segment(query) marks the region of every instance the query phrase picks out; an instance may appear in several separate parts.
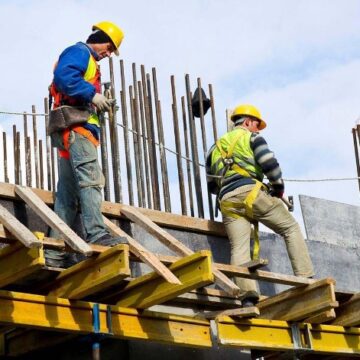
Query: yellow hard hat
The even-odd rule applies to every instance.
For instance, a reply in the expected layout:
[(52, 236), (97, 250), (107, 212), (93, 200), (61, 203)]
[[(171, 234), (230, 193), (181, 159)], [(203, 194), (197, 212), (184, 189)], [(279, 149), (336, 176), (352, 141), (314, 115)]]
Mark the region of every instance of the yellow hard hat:
[(105, 21), (93, 25), (92, 30), (100, 30), (104, 32), (104, 33), (108, 35), (116, 49), (114, 52), (118, 57), (119, 53), (118, 49), (124, 37), (124, 33), (123, 32), (118, 26), (111, 22)]
[(260, 130), (264, 129), (267, 125), (265, 121), (263, 120), (259, 111), (255, 106), (248, 104), (241, 104), (243, 105), (238, 105), (234, 110), (231, 116), (231, 120), (234, 121), (237, 119), (241, 116), (250, 116), (255, 118), (259, 120), (260, 121), (259, 130)]

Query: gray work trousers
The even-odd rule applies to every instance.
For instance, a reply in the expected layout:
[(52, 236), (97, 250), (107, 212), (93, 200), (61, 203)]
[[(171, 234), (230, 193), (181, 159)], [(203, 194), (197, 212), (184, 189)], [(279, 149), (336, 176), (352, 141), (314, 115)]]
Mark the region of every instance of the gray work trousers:
[[(314, 275), (313, 267), (305, 241), (298, 224), (294, 218), (285, 207), (280, 199), (269, 195), (261, 189), (253, 204), (253, 218), (251, 219), (245, 216), (239, 218), (223, 215), (223, 220), (231, 246), (231, 264), (236, 265), (241, 265), (251, 260), (250, 248), (251, 220), (257, 220), (284, 238), (287, 250), (295, 276), (309, 277)], [(245, 215), (244, 209), (240, 205), (244, 200), (255, 185), (244, 185), (224, 195), (221, 201), (229, 201), (240, 204), (236, 209), (238, 213)], [(236, 283), (241, 290), (243, 296), (258, 296), (257, 286), (255, 280), (240, 278), (236, 278)]]

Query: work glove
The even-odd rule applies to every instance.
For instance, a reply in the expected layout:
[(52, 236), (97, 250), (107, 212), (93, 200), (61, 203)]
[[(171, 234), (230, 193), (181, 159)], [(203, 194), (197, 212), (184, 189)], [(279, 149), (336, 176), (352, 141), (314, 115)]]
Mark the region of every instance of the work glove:
[(107, 98), (103, 95), (99, 93), (96, 93), (93, 98), (92, 101), (92, 103), (96, 106), (99, 111), (109, 111), (111, 107), (116, 101), (115, 99), (109, 99)]
[(284, 194), (284, 184), (282, 183), (280, 184), (271, 184), (271, 185), (270, 189), (269, 194), (274, 197), (282, 198)]

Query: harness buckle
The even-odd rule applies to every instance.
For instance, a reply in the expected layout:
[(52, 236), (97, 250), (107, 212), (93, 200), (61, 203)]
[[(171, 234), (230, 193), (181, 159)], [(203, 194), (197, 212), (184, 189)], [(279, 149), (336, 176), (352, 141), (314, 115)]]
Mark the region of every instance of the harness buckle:
[(230, 166), (230, 164), (231, 166), (234, 162), (233, 158), (224, 158), (224, 160), (223, 160), (225, 164)]

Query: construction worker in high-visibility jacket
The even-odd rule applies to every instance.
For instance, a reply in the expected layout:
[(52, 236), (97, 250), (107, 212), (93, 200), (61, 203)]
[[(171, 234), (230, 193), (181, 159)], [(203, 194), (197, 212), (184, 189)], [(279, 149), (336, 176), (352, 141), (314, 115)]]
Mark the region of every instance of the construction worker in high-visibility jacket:
[[(305, 241), (297, 222), (284, 205), (281, 199), (284, 193), (284, 184), (280, 167), (274, 155), (269, 149), (265, 139), (258, 133), (267, 126), (258, 109), (251, 105), (245, 104), (236, 107), (231, 116), (231, 120), (234, 124), (234, 129), (221, 137), (208, 151), (206, 164), (208, 181), (210, 190), (217, 195), (217, 202), (222, 214), (224, 223), (231, 246), (231, 264), (236, 265), (244, 264), (259, 257), (258, 222), (262, 223), (284, 238), (291, 263), (295, 275), (305, 277), (312, 277), (314, 273), (313, 267)], [(240, 287), (243, 306), (253, 306), (258, 302), (259, 296), (256, 282), (250, 279), (236, 278), (236, 284)], [(250, 244), (251, 230), (251, 223), (255, 226), (253, 252), (252, 257)], [(262, 183), (265, 174), (270, 183), (269, 187)]]
[[(101, 94), (101, 82), (98, 61), (111, 56), (112, 52), (119, 56), (118, 49), (124, 37), (123, 31), (116, 24), (106, 21), (93, 25), (92, 32), (85, 43), (79, 42), (65, 49), (61, 54), (55, 66), (53, 80), (50, 86), (50, 97), (52, 104), (52, 109), (50, 113), (49, 130), (53, 146), (58, 147), (59, 161), (59, 172), (57, 190), (54, 209), (58, 216), (72, 228), (78, 212), (80, 212), (87, 243), (106, 245), (114, 245), (114, 241), (104, 223), (101, 211), (102, 191), (105, 181), (98, 161), (97, 148), (100, 136), (100, 124), (96, 111), (108, 111), (114, 102)], [(46, 250), (46, 261), (49, 266), (66, 267), (66, 255), (62, 252), (51, 250)], [(59, 234), (52, 230), (49, 236), (60, 238)], [(82, 119), (78, 120), (78, 112), (82, 115)]]

